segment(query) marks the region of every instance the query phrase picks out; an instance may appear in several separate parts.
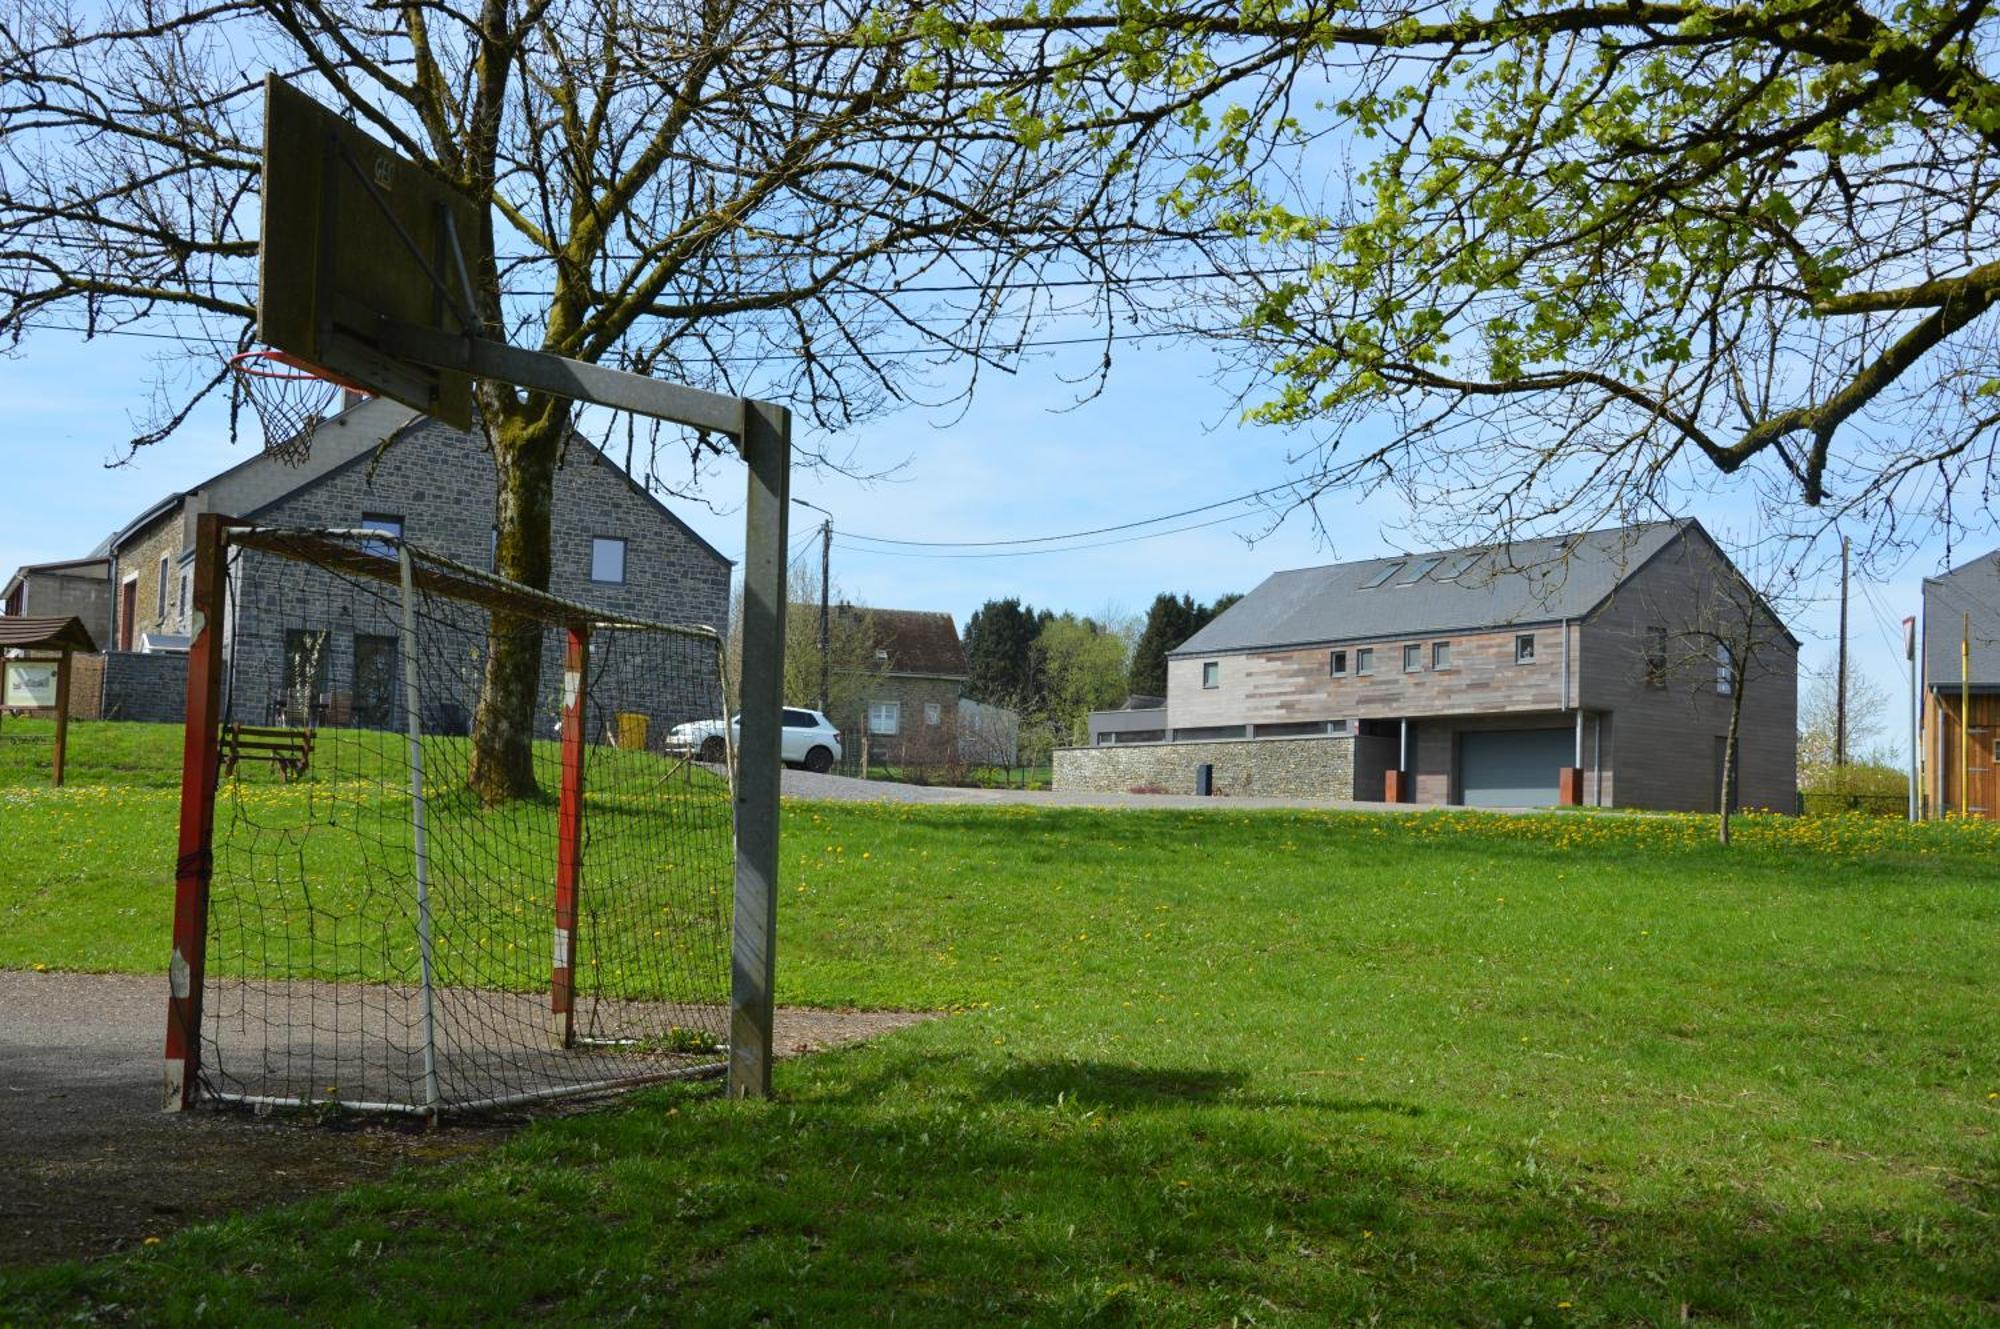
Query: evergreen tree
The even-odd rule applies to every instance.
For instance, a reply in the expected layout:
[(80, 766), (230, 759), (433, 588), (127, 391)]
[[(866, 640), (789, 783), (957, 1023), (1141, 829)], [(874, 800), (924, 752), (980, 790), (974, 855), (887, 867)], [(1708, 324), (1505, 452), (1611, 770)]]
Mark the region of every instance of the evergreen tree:
[(988, 601), (967, 620), (963, 638), (971, 672), (966, 695), (979, 702), (1022, 708), (1028, 706), (1035, 694), (1032, 647), (1042, 625), (1053, 616), (1047, 611), (1038, 612), (1013, 597)]
[(1127, 676), (1130, 692), (1140, 695), (1164, 696), (1166, 692), (1167, 666), (1166, 655), (1199, 630), (1197, 616), (1200, 611), (1190, 595), (1162, 593), (1153, 601), (1133, 652)]

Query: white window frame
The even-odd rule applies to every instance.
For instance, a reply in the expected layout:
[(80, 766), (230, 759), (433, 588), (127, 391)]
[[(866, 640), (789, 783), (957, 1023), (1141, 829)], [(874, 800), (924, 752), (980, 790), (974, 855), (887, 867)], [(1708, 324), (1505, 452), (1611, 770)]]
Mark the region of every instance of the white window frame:
[(942, 723), (942, 708), (940, 703), (934, 702), (924, 702), (925, 722), (928, 727), (936, 727)]
[(1535, 633), (1516, 634), (1515, 641), (1515, 663), (1522, 665), (1536, 663), (1536, 646)]
[[(593, 535), (591, 541), (589, 580), (594, 584), (617, 585), (627, 584), (628, 570), (629, 543), (625, 537)], [(600, 577), (599, 557), (600, 547), (617, 546), (617, 577)]]
[(1718, 696), (1732, 696), (1734, 692), (1734, 666), (1733, 653), (1728, 643), (1719, 641), (1715, 645), (1715, 689)]
[(868, 732), (873, 735), (894, 736), (900, 732), (900, 702), (895, 700), (871, 700), (868, 704)]
[(1205, 690), (1211, 690), (1219, 688), (1219, 661), (1205, 661), (1201, 667), (1201, 687)]

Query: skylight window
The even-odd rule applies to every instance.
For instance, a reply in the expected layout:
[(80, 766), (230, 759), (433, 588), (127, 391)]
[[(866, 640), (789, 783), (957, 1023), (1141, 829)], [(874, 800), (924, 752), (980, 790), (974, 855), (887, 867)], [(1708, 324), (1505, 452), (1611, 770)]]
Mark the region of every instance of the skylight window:
[(1406, 564), (1398, 562), (1388, 565), (1362, 584), (1362, 589), (1371, 589), (1380, 587), (1404, 568)]
[(1470, 569), (1477, 560), (1478, 554), (1457, 554), (1447, 560), (1446, 566), (1435, 574), (1435, 580), (1443, 582), (1454, 580)]
[(1403, 579), (1399, 584), (1403, 586), (1415, 585), (1421, 581), (1444, 561), (1441, 557), (1432, 557), (1420, 561), (1414, 564), (1408, 576)]

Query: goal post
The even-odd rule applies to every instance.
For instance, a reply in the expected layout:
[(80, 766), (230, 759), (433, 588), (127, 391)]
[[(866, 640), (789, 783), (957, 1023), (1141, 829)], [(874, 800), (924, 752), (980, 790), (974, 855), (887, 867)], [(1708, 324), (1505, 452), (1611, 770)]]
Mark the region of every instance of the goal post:
[[(744, 862), (739, 803), (726, 766), (708, 767), (672, 739), (674, 726), (727, 713), (720, 634), (711, 626), (651, 623), (535, 591), (380, 531), (283, 529), (204, 517), (198, 525), (199, 626), (193, 643), (167, 1050), (168, 1106), (182, 1108), (204, 1099), (259, 1106), (326, 1105), (433, 1115), (727, 1072), (734, 1049), (730, 911)], [(504, 616), (544, 660), (531, 740), (537, 795), (489, 805), (471, 790), (469, 733), (495, 617)]]

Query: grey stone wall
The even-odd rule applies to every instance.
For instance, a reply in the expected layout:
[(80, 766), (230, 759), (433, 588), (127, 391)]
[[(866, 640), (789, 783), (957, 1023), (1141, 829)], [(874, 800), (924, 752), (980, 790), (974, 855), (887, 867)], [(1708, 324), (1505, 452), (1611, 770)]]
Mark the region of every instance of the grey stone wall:
[[(960, 680), (902, 675), (885, 675), (868, 680), (865, 697), (851, 714), (830, 716), (857, 753), (868, 703), (894, 701), (900, 704), (898, 732), (894, 735), (869, 734), (869, 749), (872, 762), (939, 764), (957, 760), (958, 702), (964, 686)], [(937, 707), (939, 719), (935, 726), (927, 722), (926, 704)]]
[[(399, 598), (393, 585), (341, 578), (260, 551), (244, 551), (235, 563), (229, 718), (246, 723), (289, 722), (399, 729), (404, 726)], [(727, 627), (730, 564), (640, 491), (593, 448), (575, 440), (555, 483), (551, 591), (615, 614), (662, 622)], [(495, 474), (483, 445), (471, 436), (425, 421), (403, 432), (381, 453), (362, 456), (249, 515), (273, 525), (352, 528), (366, 515), (401, 517), (405, 537), (415, 546), (482, 570), (493, 567)], [(712, 651), (674, 637), (599, 632), (592, 643), (594, 739), (624, 710), (649, 715), (656, 740), (673, 724), (722, 713)], [(435, 733), (464, 733), (479, 694), (487, 624), (485, 611), (455, 602), (427, 598), (420, 605), (418, 658), (424, 727)], [(552, 736), (560, 709), (563, 633), (545, 630), (537, 734)], [(625, 580), (620, 584), (590, 580), (593, 536), (625, 540)], [(289, 695), (303, 668), (287, 668), (288, 634), (321, 634), (325, 638), (291, 635), (292, 647), (317, 641), (317, 677), (307, 696)]]
[[(1053, 786), (1057, 791), (1119, 793), (1142, 789), (1188, 794), (1195, 792), (1195, 766), (1205, 763), (1214, 765), (1214, 792), (1219, 795), (1351, 800), (1357, 797), (1355, 782), (1355, 739), (1345, 736), (1139, 744), (1060, 748), (1054, 752)], [(1380, 798), (1379, 789), (1361, 796)]]
[(113, 652), (103, 656), (100, 713), (103, 719), (172, 723), (184, 721), (188, 659), (183, 655)]

